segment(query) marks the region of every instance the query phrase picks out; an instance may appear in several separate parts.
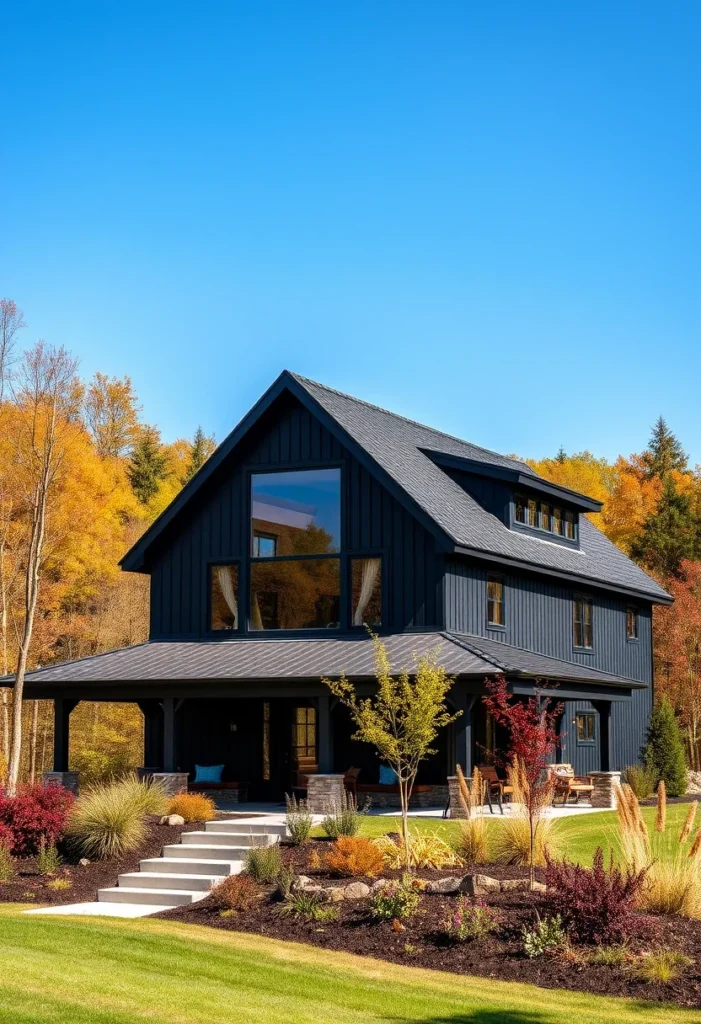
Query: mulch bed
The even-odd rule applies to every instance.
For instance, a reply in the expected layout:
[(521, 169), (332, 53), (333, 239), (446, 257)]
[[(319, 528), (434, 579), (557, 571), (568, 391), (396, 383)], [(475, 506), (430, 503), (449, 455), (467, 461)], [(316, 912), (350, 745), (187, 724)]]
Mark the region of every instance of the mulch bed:
[[(54, 877), (46, 877), (39, 874), (34, 857), (17, 861), (18, 869), (12, 880), (0, 884), (0, 902), (22, 903), (42, 905), (56, 905), (96, 901), (98, 889), (116, 886), (119, 874), (138, 870), (140, 859), (160, 856), (164, 845), (178, 843), (180, 835), (187, 831), (200, 830), (204, 827), (202, 822), (189, 823), (183, 826), (160, 826), (156, 817), (150, 821), (148, 835), (143, 845), (137, 850), (126, 854), (121, 858), (102, 861), (94, 861), (84, 867), (77, 863), (79, 856), (72, 857), (68, 851), (62, 850), (62, 864)], [(57, 878), (66, 878), (71, 884), (69, 889), (53, 890), (50, 883)]]
[[(543, 895), (526, 891), (490, 892), (483, 900), (503, 914), (503, 926), (496, 935), (466, 943), (450, 943), (443, 934), (443, 928), (457, 897), (424, 893), (417, 915), (404, 922), (404, 931), (395, 931), (389, 922), (375, 923), (369, 916), (369, 899), (338, 902), (339, 920), (325, 923), (303, 921), (279, 913), (279, 902), (272, 886), (260, 886), (260, 898), (252, 909), (223, 917), (215, 894), (195, 904), (155, 915), (163, 918), (227, 930), (253, 933), (288, 941), (295, 941), (413, 966), (587, 992), (675, 1003), (689, 1007), (701, 1007), (701, 922), (672, 917), (641, 917), (641, 939), (630, 944), (631, 953), (665, 947), (693, 957), (693, 965), (684, 969), (680, 977), (670, 984), (648, 984), (623, 967), (572, 964), (549, 954), (532, 960), (523, 953), (521, 927), (532, 927), (537, 910), (542, 912)], [(338, 885), (347, 882), (308, 867), (310, 850), (323, 853), (326, 840), (317, 840), (302, 850), (283, 845), (283, 860), (298, 873), (306, 874), (318, 884)], [(488, 865), (475, 869), (498, 879), (526, 877), (526, 871), (499, 865)], [(417, 871), (418, 877), (433, 878), (464, 873), (466, 869), (457, 868), (440, 871)], [(400, 872), (384, 871), (384, 877), (398, 876)]]

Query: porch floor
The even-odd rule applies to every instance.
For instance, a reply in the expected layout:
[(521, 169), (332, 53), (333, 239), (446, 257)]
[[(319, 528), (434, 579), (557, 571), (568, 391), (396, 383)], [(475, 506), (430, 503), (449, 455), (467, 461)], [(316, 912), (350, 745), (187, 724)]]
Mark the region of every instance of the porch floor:
[[(235, 804), (217, 801), (217, 810), (232, 813), (243, 819), (250, 815), (265, 815), (271, 824), (283, 823), (285, 819), (285, 805), (281, 803), (272, 803), (258, 802)], [(586, 804), (572, 804), (565, 807), (555, 806), (550, 809), (550, 817), (555, 818), (565, 818), (590, 813), (598, 813), (602, 810)], [(409, 811), (409, 817), (436, 819), (443, 818), (445, 806), (423, 808), (416, 808)], [(398, 817), (400, 812), (398, 808), (371, 808), (368, 813), (372, 816)], [(504, 804), (505, 815), (512, 813), (513, 807), (509, 804)], [(482, 814), (489, 817), (491, 812), (486, 804), (482, 809)], [(493, 817), (501, 817), (498, 807), (495, 805)], [(315, 823), (320, 823), (324, 815), (314, 815)]]

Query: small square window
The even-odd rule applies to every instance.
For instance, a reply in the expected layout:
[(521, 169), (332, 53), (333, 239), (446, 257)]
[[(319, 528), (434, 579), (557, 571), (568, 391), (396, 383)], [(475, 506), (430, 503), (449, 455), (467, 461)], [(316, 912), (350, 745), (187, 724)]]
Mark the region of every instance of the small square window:
[(277, 537), (256, 533), (253, 537), (253, 551), (252, 553), (254, 557), (275, 557), (277, 554)]
[(504, 626), (505, 622), (504, 593), (504, 586), (503, 579), (497, 576), (489, 575), (487, 578), (487, 620), (489, 625)]
[(576, 731), (578, 743), (594, 743), (596, 739), (595, 724), (595, 713), (578, 713), (576, 716)]
[(629, 606), (626, 612), (626, 631), (628, 640), (637, 640), (639, 635), (638, 630), (638, 612), (636, 608)]

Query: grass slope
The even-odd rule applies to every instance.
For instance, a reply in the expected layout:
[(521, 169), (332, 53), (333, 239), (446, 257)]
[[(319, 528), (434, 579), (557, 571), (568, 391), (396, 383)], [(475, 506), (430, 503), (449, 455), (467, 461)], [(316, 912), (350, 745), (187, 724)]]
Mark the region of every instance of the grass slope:
[(391, 1021), (395, 1024), (573, 1024), (689, 1024), (701, 1022), (701, 1014), (661, 1005), (550, 990), (396, 966), (372, 960), (249, 935), (226, 933), (164, 921), (25, 916), (12, 907), (0, 910), (0, 1021), (15, 1024), (133, 1024), (147, 1020), (153, 1024), (368, 1024)]
[[(610, 849), (617, 855), (616, 828), (616, 813), (612, 810), (558, 819), (558, 826), (564, 838), (563, 852), (569, 859), (590, 866), (596, 846), (602, 846), (607, 857)], [(424, 832), (435, 833), (450, 842), (458, 836), (459, 823), (440, 819), (410, 818), (411, 828)], [(400, 831), (399, 818), (373, 815), (363, 818), (362, 834), (372, 837), (391, 831)], [(680, 831), (689, 808), (689, 804), (674, 804), (667, 807), (667, 828), (669, 832)], [(654, 828), (656, 811), (654, 807), (642, 808), (642, 813), (650, 829)], [(489, 831), (499, 828), (499, 816), (498, 809), (494, 816), (487, 816)]]

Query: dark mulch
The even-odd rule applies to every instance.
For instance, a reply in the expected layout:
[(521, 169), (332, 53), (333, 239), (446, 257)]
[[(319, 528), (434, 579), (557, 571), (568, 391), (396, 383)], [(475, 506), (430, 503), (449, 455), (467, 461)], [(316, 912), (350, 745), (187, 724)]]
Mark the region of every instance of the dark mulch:
[[(148, 836), (140, 848), (117, 859), (90, 862), (86, 867), (78, 864), (79, 856), (73, 856), (67, 851), (62, 851), (62, 864), (54, 877), (44, 877), (38, 873), (34, 857), (17, 861), (17, 872), (12, 880), (0, 884), (0, 902), (48, 904), (53, 905), (95, 901), (99, 889), (116, 885), (119, 873), (138, 870), (140, 859), (159, 856), (164, 845), (178, 842), (182, 832), (203, 829), (203, 822), (190, 823), (183, 826), (160, 826), (155, 818), (150, 822)], [(70, 880), (70, 888), (55, 891), (49, 884), (57, 878)]]
[[(404, 923), (404, 931), (394, 931), (389, 923), (374, 923), (369, 916), (369, 899), (338, 903), (339, 919), (331, 923), (305, 922), (279, 913), (279, 902), (271, 887), (260, 887), (260, 898), (253, 909), (223, 918), (215, 893), (197, 904), (164, 912), (156, 916), (227, 930), (247, 932), (335, 949), (407, 965), (529, 983), (546, 987), (671, 1002), (690, 1007), (701, 1007), (701, 922), (672, 918), (641, 918), (641, 937), (630, 944), (632, 953), (660, 946), (682, 952), (693, 958), (693, 966), (685, 968), (680, 978), (669, 985), (649, 984), (637, 979), (632, 972), (621, 967), (570, 964), (550, 955), (528, 960), (522, 950), (521, 927), (532, 925), (537, 911), (542, 911), (542, 895), (521, 891), (490, 894), (485, 901), (504, 915), (500, 933), (482, 940), (458, 944), (448, 943), (442, 933), (444, 924), (455, 904), (456, 897), (423, 894), (418, 914)], [(317, 841), (304, 851), (283, 847), (285, 862), (322, 884), (344, 884), (320, 870), (308, 869), (309, 849), (323, 850), (323, 841)], [(477, 869), (495, 878), (524, 877), (525, 871), (500, 865), (491, 865)], [(424, 878), (464, 873), (459, 867), (453, 870), (417, 872)]]

